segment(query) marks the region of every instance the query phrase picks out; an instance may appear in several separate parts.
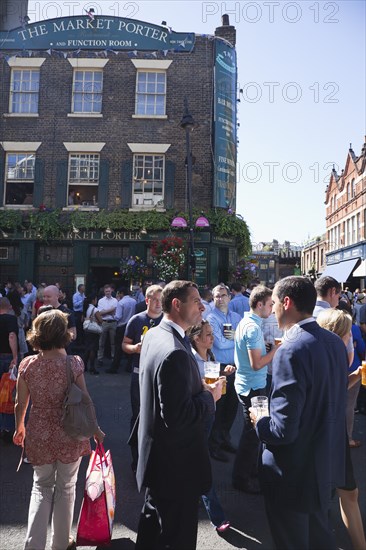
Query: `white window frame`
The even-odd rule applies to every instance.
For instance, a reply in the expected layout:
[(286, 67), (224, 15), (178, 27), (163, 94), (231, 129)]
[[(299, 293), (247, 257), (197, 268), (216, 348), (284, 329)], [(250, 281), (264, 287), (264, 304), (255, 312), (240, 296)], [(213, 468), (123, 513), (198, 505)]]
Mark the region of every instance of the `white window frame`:
[[(171, 144), (136, 143), (128, 143), (128, 145), (133, 154), (133, 161), (132, 180), (131, 184), (132, 188), (132, 210), (150, 209), (158, 207), (163, 203), (165, 195), (165, 164), (166, 154)], [(144, 192), (144, 190), (140, 193), (135, 193), (135, 184), (137, 180), (137, 168), (134, 161), (140, 156), (145, 157), (153, 157), (153, 159), (160, 157), (163, 159), (162, 174), (162, 193), (155, 193), (153, 188), (151, 192)], [(146, 183), (143, 180), (147, 178), (142, 178), (141, 180), (143, 189)]]
[[(98, 207), (98, 195), (100, 179), (100, 156), (99, 152), (84, 152), (69, 152), (67, 182), (67, 206), (72, 208), (76, 206), (94, 207)], [(91, 195), (88, 200), (83, 200), (82, 191), (83, 187), (95, 187), (96, 191), (95, 194)], [(77, 172), (80, 176), (72, 179), (71, 176), (73, 160), (79, 160), (78, 165)], [(73, 203), (69, 203), (69, 199), (71, 190), (76, 191), (75, 200)], [(81, 171), (84, 170), (90, 174), (85, 177), (81, 177)], [(97, 177), (93, 177), (92, 174), (95, 169)], [(88, 161), (85, 167), (83, 168), (83, 162)]]
[[(102, 110), (103, 82), (103, 72), (99, 70), (80, 69), (74, 70), (73, 77), (72, 102), (72, 113), (82, 115), (100, 115)], [(92, 77), (91, 80), (87, 80), (86, 77), (87, 73), (91, 73)], [(95, 86), (100, 83), (100, 91), (95, 90)], [(80, 111), (76, 106), (79, 103), (81, 103)], [(100, 80), (95, 78), (97, 74), (101, 76)], [(76, 90), (77, 85), (81, 86), (81, 90)], [(86, 110), (89, 105), (92, 110)]]
[[(18, 69), (12, 69), (11, 74), (10, 99), (9, 102), (9, 111), (11, 114), (24, 115), (31, 115), (38, 114), (39, 106), (39, 95), (40, 73), (39, 69), (30, 69), (20, 68)], [(16, 73), (20, 73), (20, 78), (16, 81), (19, 82), (19, 89), (15, 90), (15, 83)], [(35, 82), (38, 89), (34, 90), (31, 89)], [(38, 82), (35, 81), (35, 76), (38, 76)], [(29, 73), (29, 80), (27, 77), (27, 73)], [(24, 89), (25, 87), (29, 88), (28, 90)]]
[(355, 178), (353, 178), (351, 182), (351, 196), (353, 199), (356, 195), (356, 187)]
[[(132, 118), (144, 118), (167, 119), (166, 110), (167, 88), (167, 71), (173, 61), (169, 60), (139, 60), (133, 59), (132, 62), (136, 69), (135, 109), (135, 112), (132, 116)], [(153, 74), (165, 74), (165, 88), (164, 92), (159, 92), (156, 84), (155, 90), (151, 92), (147, 90), (140, 92), (138, 88), (139, 82), (139, 77), (142, 73)], [(147, 102), (147, 98), (152, 95), (155, 98), (154, 103), (154, 113), (150, 114), (146, 113)], [(164, 95), (164, 108), (162, 113), (156, 113), (156, 98)], [(145, 113), (138, 113), (138, 108), (139, 102), (138, 100), (139, 96), (145, 96)]]
[[(28, 157), (34, 156), (36, 160), (37, 151), (43, 142), (15, 142), (5, 141), (1, 143), (2, 147), (6, 154), (5, 157), (4, 191), (3, 194), (3, 208), (9, 209), (13, 208), (20, 209), (29, 209), (33, 208), (33, 199), (30, 204), (26, 203), (16, 204), (15, 203), (9, 204), (6, 203), (6, 195), (8, 180), (8, 155), (24, 155)], [(22, 180), (22, 178), (9, 180), (11, 182), (25, 183), (32, 181), (33, 183), (33, 187), (32, 200), (34, 195), (34, 171), (32, 180), (27, 179)]]
[[(39, 117), (40, 85), (40, 69), (46, 58), (22, 58), (12, 57), (7, 60), (8, 65), (11, 67), (11, 74), (9, 96), (9, 112), (4, 114), (5, 117)], [(14, 77), (16, 71), (20, 71), (22, 75), (27, 71), (34, 74), (38, 74), (38, 90), (14, 90)], [(13, 101), (15, 93), (20, 95), (20, 102), (18, 104), (21, 108), (28, 104), (27, 110), (23, 110), (17, 111), (13, 110)], [(36, 104), (37, 110), (33, 112), (29, 110), (32, 104), (29, 98), (33, 95), (37, 95), (37, 100)], [(25, 102), (22, 101), (22, 97), (26, 97), (27, 95), (29, 99)], [(21, 82), (24, 81), (22, 77)]]
[[(66, 116), (71, 117), (77, 117), (102, 118), (103, 116), (102, 112), (103, 98), (104, 72), (104, 68), (109, 60), (107, 59), (73, 59), (69, 58), (68, 60), (73, 69), (72, 97), (71, 104), (71, 112)], [(101, 92), (92, 90), (93, 91), (84, 90), (81, 92), (75, 90), (75, 80), (77, 72), (87, 73), (85, 72), (102, 73), (101, 84)], [(100, 110), (96, 111), (87, 111), (83, 110), (79, 111), (75, 111), (75, 95), (82, 93), (86, 96), (87, 94), (101, 95)]]
[[(3, 203), (5, 207), (11, 207), (28, 206), (32, 207), (33, 203), (35, 176), (35, 164), (36, 156), (35, 151), (31, 152), (27, 151), (9, 151), (6, 153), (5, 164), (5, 179)], [(7, 191), (10, 189), (7, 187), (13, 184), (17, 184), (20, 190), (22, 185), (27, 185), (32, 184), (32, 192), (27, 200), (29, 193), (25, 195), (23, 202), (6, 202)], [(16, 165), (18, 164), (18, 177), (9, 178), (8, 174), (9, 168), (9, 156), (15, 156), (20, 158), (17, 160)], [(21, 177), (20, 172), (25, 170), (31, 172), (31, 177)], [(24, 158), (26, 169), (20, 165), (20, 164)], [(29, 166), (30, 163), (33, 166)]]
[[(142, 117), (158, 117), (166, 115), (166, 84), (167, 80), (165, 71), (138, 70), (136, 74), (135, 112), (135, 115)], [(158, 89), (159, 84), (158, 82), (158, 75), (162, 75), (164, 78), (164, 89), (162, 93)], [(142, 75), (146, 75), (145, 89), (140, 91), (140, 86), (145, 85), (142, 81)], [(163, 97), (163, 103), (161, 111), (160, 113), (160, 104), (157, 103), (159, 97)], [(154, 83), (149, 82), (149, 75), (154, 75)], [(153, 84), (154, 90), (149, 92), (149, 84)], [(150, 106), (152, 106), (153, 112), (147, 112)], [(142, 107), (142, 113), (138, 110)]]
[[(160, 153), (159, 154), (149, 153), (139, 153), (133, 155), (133, 171), (132, 194), (132, 205), (151, 208), (164, 199), (165, 185), (165, 155)], [(153, 174), (157, 171), (161, 172), (160, 178), (155, 178)], [(138, 192), (135, 186), (139, 183), (141, 187), (141, 192)], [(157, 192), (156, 189), (161, 187), (161, 192)], [(138, 177), (141, 172), (142, 170), (142, 177)], [(157, 165), (161, 162), (161, 166)]]

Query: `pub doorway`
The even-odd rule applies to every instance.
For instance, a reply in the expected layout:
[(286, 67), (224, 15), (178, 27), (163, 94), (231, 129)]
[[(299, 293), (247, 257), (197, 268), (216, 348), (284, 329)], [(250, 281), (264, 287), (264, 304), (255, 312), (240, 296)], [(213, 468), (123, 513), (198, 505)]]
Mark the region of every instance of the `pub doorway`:
[(119, 269), (118, 265), (113, 267), (109, 266), (103, 266), (91, 267), (87, 283), (87, 291), (92, 292), (96, 292), (100, 297), (103, 296), (103, 286), (106, 284), (113, 284), (116, 290), (117, 289), (122, 286), (125, 286), (127, 282), (120, 276)]

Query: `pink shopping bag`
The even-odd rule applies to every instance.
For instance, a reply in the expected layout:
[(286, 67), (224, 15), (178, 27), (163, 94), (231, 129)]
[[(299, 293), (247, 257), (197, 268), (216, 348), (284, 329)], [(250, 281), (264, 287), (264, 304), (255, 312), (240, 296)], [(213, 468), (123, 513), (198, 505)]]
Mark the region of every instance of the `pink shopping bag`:
[(114, 473), (110, 451), (105, 452), (102, 444), (98, 445), (95, 451), (92, 452), (87, 470), (84, 497), (79, 517), (76, 542), (77, 546), (108, 545), (111, 541), (115, 507), (115, 480)]

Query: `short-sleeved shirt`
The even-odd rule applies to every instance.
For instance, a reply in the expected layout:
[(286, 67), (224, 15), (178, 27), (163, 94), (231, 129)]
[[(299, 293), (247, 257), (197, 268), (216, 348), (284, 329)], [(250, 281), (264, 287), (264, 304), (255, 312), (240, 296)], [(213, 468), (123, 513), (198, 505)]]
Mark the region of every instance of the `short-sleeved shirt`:
[[(160, 317), (154, 319), (148, 316), (147, 312), (143, 312), (132, 316), (128, 322), (126, 327), (125, 336), (126, 337), (132, 340), (132, 344), (136, 344), (141, 342), (141, 336), (145, 334), (151, 327), (159, 325), (163, 315), (162, 313)], [(132, 367), (138, 369), (140, 360), (140, 354), (134, 353), (132, 356)]]
[(18, 327), (17, 316), (13, 315), (5, 313), (6, 314), (0, 314), (0, 353), (8, 354), (12, 354), (12, 351), (9, 345), (9, 335), (12, 331), (18, 336)]
[[(52, 463), (58, 460), (66, 464), (74, 462), (81, 456), (90, 454), (90, 441), (79, 441), (68, 436), (62, 427), (61, 422), (63, 411), (63, 404), (68, 386), (66, 366), (66, 357), (62, 356), (56, 359), (45, 358), (40, 354), (30, 356), (23, 359), (19, 366), (19, 376), (23, 378), (29, 390), (32, 405), (26, 428), (25, 450), (28, 458), (32, 464), (38, 466)], [(70, 363), (75, 378), (84, 372), (84, 364), (80, 357), (72, 355)]]
[(257, 371), (253, 370), (251, 366), (249, 357), (248, 350), (257, 349), (261, 350), (261, 356), (266, 354), (265, 344), (262, 329), (262, 318), (252, 312), (245, 312), (244, 317), (240, 322), (237, 328), (235, 336), (235, 345), (234, 358), (237, 369), (235, 380), (235, 389), (239, 395), (248, 395), (251, 390), (266, 388), (267, 366)]

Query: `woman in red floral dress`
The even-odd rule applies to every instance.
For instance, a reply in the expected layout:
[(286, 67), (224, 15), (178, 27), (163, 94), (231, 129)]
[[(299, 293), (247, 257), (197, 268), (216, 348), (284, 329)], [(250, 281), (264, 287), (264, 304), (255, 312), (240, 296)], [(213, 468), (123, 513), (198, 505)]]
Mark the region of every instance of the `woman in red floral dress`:
[[(76, 480), (82, 456), (91, 454), (90, 441), (80, 441), (72, 438), (66, 434), (61, 425), (64, 399), (68, 388), (66, 353), (65, 348), (72, 339), (67, 328), (67, 315), (55, 309), (40, 314), (34, 321), (32, 330), (28, 332), (27, 341), (40, 353), (25, 358), (20, 364), (15, 408), (16, 428), (13, 442), (18, 445), (25, 445), (26, 454), (34, 469), (33, 483), (28, 518), (28, 527), (24, 549), (45, 549), (46, 545), (48, 521), (52, 510), (51, 550), (64, 550), (72, 546), (71, 529), (74, 509)], [(76, 383), (83, 391), (87, 391), (84, 376), (84, 364), (79, 356), (71, 356), (70, 363)], [(103, 442), (104, 434), (99, 427), (93, 437), (98, 442)], [(26, 428), (24, 422), (25, 414), (31, 398), (31, 407), (29, 418)]]

